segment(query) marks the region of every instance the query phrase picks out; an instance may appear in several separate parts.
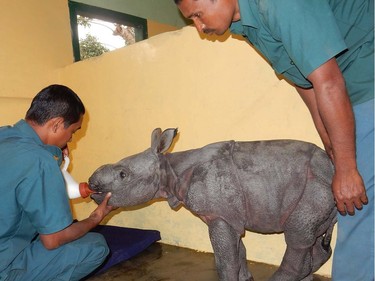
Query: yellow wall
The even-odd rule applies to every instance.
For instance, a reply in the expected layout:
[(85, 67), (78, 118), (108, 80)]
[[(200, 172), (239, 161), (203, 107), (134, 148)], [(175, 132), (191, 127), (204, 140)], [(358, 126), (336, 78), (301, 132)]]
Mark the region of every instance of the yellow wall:
[(165, 32), (174, 31), (178, 29), (176, 27), (164, 24), (149, 20), (147, 20), (148, 37), (150, 38), (151, 37)]
[[(149, 147), (151, 131), (156, 127), (179, 127), (180, 135), (172, 151), (178, 151), (200, 147), (209, 143), (224, 140), (252, 140), (282, 138), (292, 138), (310, 141), (321, 145), (306, 108), (294, 90), (287, 84), (276, 77), (271, 69), (254, 50), (242, 41), (230, 37), (226, 40), (201, 38), (192, 27), (155, 36), (149, 39), (90, 60), (71, 64), (72, 51), (70, 47), (69, 18), (65, 0), (21, 1), (30, 4), (18, 18), (17, 27), (28, 26), (29, 48), (21, 48), (16, 44), (19, 37), (11, 28), (0, 29), (1, 38), (9, 38), (0, 49), (7, 51), (7, 56), (1, 55), (2, 84), (0, 94), (0, 125), (13, 123), (23, 116), (31, 97), (46, 84), (57, 82), (68, 85), (80, 95), (86, 105), (87, 113), (82, 130), (78, 132), (70, 146), (72, 159), (71, 168), (72, 175), (79, 181), (85, 181), (96, 168), (103, 164), (117, 161), (126, 156), (143, 151)], [(160, 201), (141, 208), (119, 209), (105, 222), (114, 225), (161, 230), (162, 242), (204, 251), (212, 251), (206, 225), (184, 208), (177, 211), (171, 210), (166, 202)], [(285, 247), (282, 235), (261, 235), (248, 232), (244, 240), (248, 253), (248, 259), (273, 264), (279, 264)], [(77, 219), (85, 218), (97, 206), (89, 200), (73, 200), (73, 208)], [(8, 2), (2, 1), (1, 17), (16, 12), (21, 0)], [(331, 263), (327, 263), (318, 273), (329, 275)]]
[(49, 84), (57, 82), (58, 76), (58, 69), (72, 62), (72, 54), (69, 15), (66, 1), (62, 0), (30, 0), (26, 1), (22, 0), (14, 0), (12, 1), (0, 0), (0, 32), (1, 36), (0, 59), (0, 86), (1, 84), (0, 97), (31, 97), (42, 87)]

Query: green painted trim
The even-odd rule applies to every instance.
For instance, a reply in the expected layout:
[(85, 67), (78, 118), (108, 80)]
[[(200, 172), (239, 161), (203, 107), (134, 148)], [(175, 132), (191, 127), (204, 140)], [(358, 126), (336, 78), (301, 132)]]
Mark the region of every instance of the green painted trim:
[(177, 28), (181, 28), (187, 25), (192, 24), (192, 21), (184, 18), (180, 12), (177, 6), (173, 0), (73, 0), (76, 2), (84, 3), (93, 6), (101, 7), (107, 9), (137, 16), (152, 21), (163, 24), (169, 25)]
[(114, 22), (128, 26), (135, 27), (135, 36), (136, 42), (143, 40), (148, 38), (147, 21), (146, 19), (131, 15), (115, 11), (93, 6), (80, 3), (68, 0), (69, 7), (71, 28), (72, 40), (73, 51), (74, 57), (74, 61), (80, 61), (80, 53), (78, 31), (77, 19), (77, 15), (85, 16), (86, 17), (95, 18), (106, 21)]

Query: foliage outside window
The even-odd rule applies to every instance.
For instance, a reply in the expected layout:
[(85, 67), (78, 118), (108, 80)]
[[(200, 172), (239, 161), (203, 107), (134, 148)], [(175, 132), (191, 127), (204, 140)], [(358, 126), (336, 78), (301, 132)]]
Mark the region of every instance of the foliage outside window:
[(80, 3), (69, 1), (70, 17), (72, 32), (72, 36), (74, 56), (75, 61), (83, 60), (92, 57), (98, 56), (106, 52), (125, 46), (129, 45), (147, 38), (147, 20), (130, 15), (101, 8), (87, 5)]

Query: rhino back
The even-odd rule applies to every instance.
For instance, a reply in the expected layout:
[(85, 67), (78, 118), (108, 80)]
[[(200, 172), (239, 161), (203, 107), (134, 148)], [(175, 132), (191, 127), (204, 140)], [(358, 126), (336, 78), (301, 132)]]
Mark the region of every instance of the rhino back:
[(323, 165), (321, 166), (316, 165), (312, 168), (312, 162), (313, 156), (318, 150), (319, 158), (328, 159), (324, 151), (313, 144), (301, 141), (287, 140), (274, 140), (270, 141), (248, 142), (236, 143), (233, 152), (233, 161), (246, 198), (247, 227), (255, 231), (270, 232), (276, 232), (283, 231), (283, 227), (285, 222), (298, 203), (305, 189), (308, 178), (313, 177), (316, 172), (326, 179), (325, 184), (321, 184), (321, 192), (330, 192), (329, 183), (330, 183), (329, 172), (326, 173), (322, 171), (331, 169), (329, 161), (317, 161)]
[(304, 142), (284, 140), (276, 141), (242, 142), (225, 142), (213, 144), (199, 149), (174, 154), (170, 158), (170, 162), (178, 178), (184, 180), (178, 184), (184, 191), (184, 202), (188, 209), (201, 216), (210, 217), (220, 217), (232, 224), (241, 234), (245, 226), (249, 230), (273, 233), (282, 231), (284, 222), (297, 203), (303, 192), (305, 185), (312, 155), (318, 148), (314, 145)]

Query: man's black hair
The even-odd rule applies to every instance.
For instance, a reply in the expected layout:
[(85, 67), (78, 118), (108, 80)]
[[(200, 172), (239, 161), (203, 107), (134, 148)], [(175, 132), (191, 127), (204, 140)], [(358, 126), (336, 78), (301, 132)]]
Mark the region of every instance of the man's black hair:
[(52, 118), (61, 117), (64, 119), (64, 126), (68, 127), (72, 124), (78, 122), (80, 118), (85, 112), (85, 108), (81, 100), (75, 92), (66, 86), (54, 84), (42, 89), (33, 99), (31, 105), (26, 114), (25, 119), (36, 122), (39, 125), (43, 125)]

